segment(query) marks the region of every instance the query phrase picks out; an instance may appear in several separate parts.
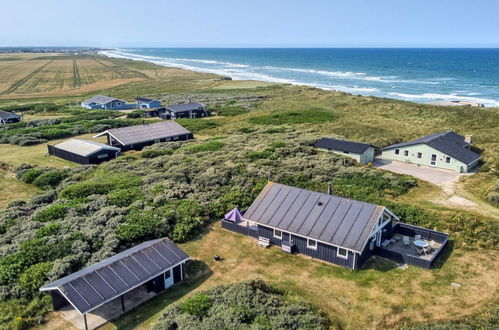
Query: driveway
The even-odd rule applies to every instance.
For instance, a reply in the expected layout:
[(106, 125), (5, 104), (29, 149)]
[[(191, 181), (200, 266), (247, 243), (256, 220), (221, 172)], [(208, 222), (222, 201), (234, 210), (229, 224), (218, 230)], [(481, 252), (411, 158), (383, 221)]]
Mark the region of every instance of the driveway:
[(420, 166), (408, 163), (380, 159), (376, 158), (373, 163), (373, 167), (401, 174), (405, 174), (410, 175), (422, 180), (442, 186), (444, 188), (452, 185), (459, 180), (460, 177), (465, 174), (452, 171), (435, 168), (424, 166)]

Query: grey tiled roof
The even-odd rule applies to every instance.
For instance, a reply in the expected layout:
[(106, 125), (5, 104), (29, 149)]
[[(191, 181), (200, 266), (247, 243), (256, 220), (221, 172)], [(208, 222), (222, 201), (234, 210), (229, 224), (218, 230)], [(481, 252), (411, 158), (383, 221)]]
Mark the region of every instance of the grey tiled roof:
[(372, 230), (385, 207), (377, 205), (326, 194), (269, 182), (245, 213), (244, 218), (248, 220), (284, 231), (355, 251), (360, 252), (367, 241)]
[(10, 117), (21, 117), (21, 116), (14, 113), (9, 112), (1, 110), (0, 111), (0, 119), (4, 119)]
[(110, 134), (111, 135), (124, 145), (136, 144), (163, 138), (178, 136), (186, 134), (190, 134), (190, 132), (182, 126), (174, 121), (163, 121), (161, 122), (145, 125), (141, 125), (112, 129), (108, 130), (95, 136), (96, 137), (106, 134)]
[(55, 148), (63, 150), (76, 154), (86, 157), (91, 155), (101, 150), (109, 150), (120, 151), (119, 148), (96, 142), (88, 140), (80, 139), (70, 139), (65, 141), (64, 141), (55, 145)]
[(176, 265), (189, 259), (189, 256), (168, 238), (162, 238), (145, 242), (84, 269), (41, 287), (39, 291), (59, 290), (82, 315), (150, 280)]
[(168, 105), (166, 108), (174, 112), (180, 112), (184, 111), (195, 110), (204, 107), (204, 105), (200, 103), (195, 102), (191, 102), (191, 103), (184, 104)]
[(105, 96), (101, 95), (97, 95), (97, 96), (92, 97), (83, 101), (82, 103), (87, 104), (95, 103), (98, 104), (107, 104), (115, 100), (119, 100), (123, 102), (126, 102), (123, 100), (117, 99), (113, 97)]
[(314, 146), (318, 148), (322, 148), (330, 150), (336, 150), (340, 151), (353, 153), (357, 154), (361, 154), (365, 152), (369, 147), (372, 147), (372, 145), (368, 144), (351, 141), (331, 138), (324, 137), (315, 142)]
[(469, 164), (481, 158), (481, 156), (467, 149), (468, 145), (464, 140), (464, 136), (451, 131), (444, 132), (428, 135), (408, 142), (391, 145), (382, 149), (382, 150), (386, 150), (421, 144), (425, 144), (439, 151), (464, 163)]

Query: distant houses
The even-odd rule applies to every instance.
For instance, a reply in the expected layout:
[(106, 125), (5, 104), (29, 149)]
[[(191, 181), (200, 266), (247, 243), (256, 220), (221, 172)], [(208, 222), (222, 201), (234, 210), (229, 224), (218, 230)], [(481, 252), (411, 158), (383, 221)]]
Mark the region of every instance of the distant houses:
[(418, 139), (407, 142), (391, 145), (382, 149), (381, 159), (398, 161), (421, 165), (431, 166), (463, 173), (476, 168), (481, 158), (480, 155), (470, 150), (470, 147), (473, 142), (471, 136), (463, 136), (451, 131), (438, 133), (422, 137)]
[(108, 160), (116, 158), (121, 153), (119, 148), (96, 142), (82, 139), (70, 139), (54, 145), (47, 145), (49, 155), (57, 156), (57, 157), (80, 164), (98, 164)]
[(372, 163), (374, 159), (374, 153), (375, 149), (373, 145), (368, 144), (344, 140), (332, 138), (323, 137), (317, 141), (314, 145), (317, 148), (329, 151), (349, 157), (354, 159), (358, 162), (363, 164)]
[(60, 311), (79, 328), (86, 329), (94, 329), (141, 304), (161, 292), (184, 279), (185, 275), (184, 264), (191, 258), (168, 238), (161, 238), (145, 242), (62, 278), (41, 287), (40, 291), (50, 293), (54, 310)]
[(21, 121), (22, 118), (23, 117), (14, 113), (9, 112), (0, 110), (0, 125), (5, 124), (16, 123)]
[(199, 118), (211, 116), (207, 110), (205, 105), (200, 103), (194, 102), (190, 102), (192, 103), (170, 105), (166, 106), (166, 111), (168, 119), (191, 118)]
[(161, 107), (161, 102), (158, 100), (147, 98), (141, 97), (139, 97), (135, 99), (137, 108), (146, 109), (152, 109)]
[(108, 96), (98, 95), (93, 97), (92, 97), (81, 102), (81, 107), (88, 109), (100, 109), (121, 110), (132, 109), (138, 106), (134, 103), (128, 103), (124, 100)]
[(302, 254), (352, 269), (358, 269), (373, 255), (381, 256), (398, 262), (411, 264), (423, 268), (431, 268), (449, 240), (447, 234), (398, 222), (398, 217), (384, 206), (348, 199), (336, 196), (269, 182), (243, 215), (238, 217), (235, 211), (228, 213), (222, 221), (222, 228), (258, 239), (258, 244), (263, 246), (274, 245), (278, 246), (285, 252)]
[(188, 140), (193, 138), (193, 134), (181, 125), (173, 121), (165, 121), (151, 124), (109, 129), (93, 137), (96, 138), (102, 136), (106, 136), (108, 145), (120, 148), (121, 151), (132, 150), (139, 150), (146, 146), (161, 142)]

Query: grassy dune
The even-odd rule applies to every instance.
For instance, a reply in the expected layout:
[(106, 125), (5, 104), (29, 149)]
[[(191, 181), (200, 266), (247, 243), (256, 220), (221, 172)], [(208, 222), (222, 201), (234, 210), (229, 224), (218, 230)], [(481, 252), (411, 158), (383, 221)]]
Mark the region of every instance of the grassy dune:
[[(457, 183), (456, 194), (478, 202), (482, 210), (464, 210), (441, 203), (442, 193), (440, 187), (424, 182), (397, 197), (389, 198), (388, 202), (407, 204), (430, 213), (443, 228), (460, 228), (455, 224), (462, 220), (480, 219), (497, 232), (489, 234), (486, 250), (479, 244), (467, 244), (462, 236), (475, 234), (477, 243), (482, 239), (480, 228), (466, 228), (452, 233), (456, 246), (450, 248), (441, 264), (434, 270), (425, 270), (412, 267), (400, 269), (390, 262), (379, 259), (367, 265), (366, 269), (355, 272), (301, 256), (283, 254), (277, 248), (259, 249), (252, 239), (222, 230), (217, 223), (205, 226), (202, 234), (181, 245), (198, 262), (187, 281), (108, 325), (104, 329), (146, 329), (156, 320), (164, 307), (196, 292), (223, 283), (258, 277), (285, 291), (289, 299), (309, 301), (328, 315), (334, 328), (353, 329), (395, 328), (420, 322), (458, 319), (468, 315), (477, 315), (485, 307), (498, 304), (498, 284), (497, 231), (499, 218), (496, 207), (485, 200), (485, 193), (498, 182), (499, 164), (499, 108), (480, 109), (432, 106), (394, 100), (358, 96), (306, 87), (248, 81), (219, 81), (215, 75), (190, 72), (178, 69), (158, 67), (147, 63), (94, 57), (13, 55), (0, 60), (0, 80), (0, 107), (24, 103), (51, 102), (63, 105), (97, 93), (108, 94), (130, 100), (139, 95), (157, 98), (167, 103), (195, 100), (205, 103), (215, 112), (219, 109), (222, 115), (206, 119), (181, 121), (199, 138), (176, 152), (158, 153), (162, 158), (149, 159), (136, 152), (128, 153), (129, 159), (119, 166), (128, 171), (139, 171), (153, 164), (156, 171), (169, 162), (175, 162), (175, 166), (154, 175), (161, 177), (174, 171), (174, 177), (168, 178), (169, 192), (182, 194), (187, 188), (174, 182), (201, 162), (206, 172), (199, 174), (217, 184), (227, 169), (236, 173), (245, 169), (266, 178), (266, 170), (282, 177), (297, 175), (301, 172), (283, 173), (283, 168), (302, 168), (305, 173), (319, 164), (283, 155), (281, 160), (273, 155), (277, 146), (301, 139), (311, 140), (321, 136), (334, 136), (370, 143), (379, 147), (451, 128), (461, 134), (474, 134), (476, 147), (484, 150), (484, 165), (480, 172)], [(12, 166), (25, 162), (36, 165), (63, 168), (74, 165), (56, 158), (45, 156), (46, 144), (25, 147), (0, 144), (0, 161)], [(8, 200), (0, 202), (0, 207), (13, 199), (25, 199), (37, 192), (32, 186), (21, 183), (10, 174), (0, 179), (9, 185)], [(52, 313), (46, 323), (38, 328), (70, 328), (68, 324)], [(323, 154), (314, 159), (324, 161), (322, 169), (337, 161)], [(243, 168), (225, 160), (228, 154), (244, 164)], [(219, 254), (225, 259), (221, 262), (213, 261), (213, 254)], [(40, 119), (42, 115), (28, 113), (25, 118)], [(451, 282), (460, 283), (460, 288), (450, 287)], [(94, 174), (98, 174), (108, 165), (102, 165)], [(11, 92), (4, 94), (15, 84), (19, 85)], [(156, 191), (145, 185), (148, 194)], [(31, 89), (34, 94), (19, 94)], [(318, 178), (325, 182), (330, 177)]]

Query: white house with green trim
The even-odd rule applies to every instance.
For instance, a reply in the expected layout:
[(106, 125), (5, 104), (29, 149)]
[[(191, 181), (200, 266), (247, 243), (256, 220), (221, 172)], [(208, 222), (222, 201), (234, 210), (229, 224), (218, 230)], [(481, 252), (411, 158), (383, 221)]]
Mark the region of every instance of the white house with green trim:
[(374, 158), (374, 146), (368, 144), (345, 140), (323, 137), (316, 142), (314, 146), (320, 149), (332, 152), (355, 159), (357, 162), (365, 164), (373, 162)]
[(468, 172), (477, 166), (481, 157), (480, 155), (470, 150), (471, 142), (471, 137), (465, 137), (456, 133), (451, 131), (439, 133), (430, 135), (414, 140), (408, 142), (391, 145), (382, 149), (382, 153), (380, 158), (384, 159), (434, 167), (460, 172)]

